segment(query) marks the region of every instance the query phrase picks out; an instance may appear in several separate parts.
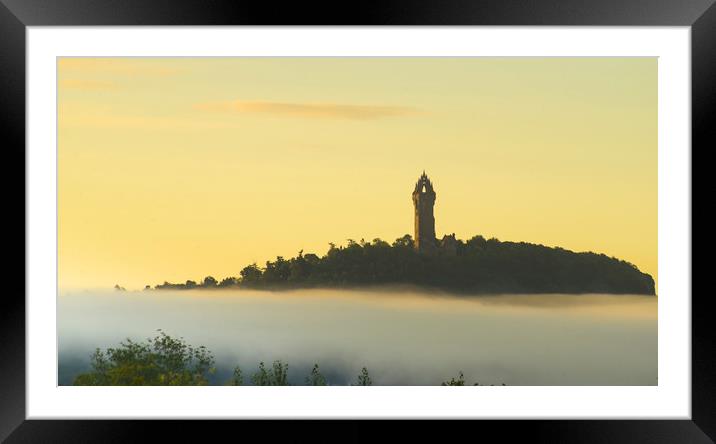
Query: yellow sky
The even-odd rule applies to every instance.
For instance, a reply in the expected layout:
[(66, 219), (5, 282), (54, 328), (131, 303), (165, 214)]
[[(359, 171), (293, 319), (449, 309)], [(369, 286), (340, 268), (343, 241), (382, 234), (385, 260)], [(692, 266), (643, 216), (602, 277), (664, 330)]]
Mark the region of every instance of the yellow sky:
[(61, 287), (110, 287), (117, 283), (131, 289), (168, 281), (234, 276), (248, 263), (293, 256), (300, 250), (324, 254), (330, 242), (379, 238), (390, 241), (413, 230), (412, 187), (424, 168), (436, 186), (436, 232), (466, 239), (474, 235), (603, 253), (628, 260), (657, 279), (657, 60), (653, 58), (148, 58), (62, 59), (58, 59), (59, 131), (58, 135), (59, 277)]

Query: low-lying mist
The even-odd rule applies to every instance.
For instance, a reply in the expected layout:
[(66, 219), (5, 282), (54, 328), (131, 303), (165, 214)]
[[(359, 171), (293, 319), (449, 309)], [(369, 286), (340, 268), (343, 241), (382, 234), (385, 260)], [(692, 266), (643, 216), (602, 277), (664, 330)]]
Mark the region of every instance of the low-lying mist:
[(243, 290), (177, 291), (63, 291), (58, 298), (59, 384), (70, 384), (77, 373), (88, 370), (90, 353), (96, 348), (113, 347), (126, 338), (141, 340), (156, 336), (158, 328), (171, 336), (182, 337), (189, 345), (204, 345), (215, 355), (218, 368), (214, 383), (224, 384), (237, 364), (248, 378), (262, 361), (268, 364), (279, 359), (289, 364), (289, 383), (301, 384), (316, 362), (330, 384), (353, 384), (362, 367), (366, 366), (375, 385), (437, 385), (463, 372), (466, 384), (547, 385), (655, 385), (657, 381), (657, 298), (652, 296), (604, 295), (516, 295), (457, 297), (403, 289), (363, 290), (304, 290), (275, 292)]

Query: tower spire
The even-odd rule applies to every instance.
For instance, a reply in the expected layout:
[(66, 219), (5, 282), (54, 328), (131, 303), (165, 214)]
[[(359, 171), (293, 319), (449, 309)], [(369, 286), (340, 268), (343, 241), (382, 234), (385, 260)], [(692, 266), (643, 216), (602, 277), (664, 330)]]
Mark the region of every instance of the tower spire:
[(435, 223), (433, 209), (436, 195), (431, 182), (424, 171), (416, 183), (416, 187), (412, 195), (415, 211), (415, 245), (418, 250), (422, 252), (426, 252), (434, 250), (437, 245), (435, 234)]

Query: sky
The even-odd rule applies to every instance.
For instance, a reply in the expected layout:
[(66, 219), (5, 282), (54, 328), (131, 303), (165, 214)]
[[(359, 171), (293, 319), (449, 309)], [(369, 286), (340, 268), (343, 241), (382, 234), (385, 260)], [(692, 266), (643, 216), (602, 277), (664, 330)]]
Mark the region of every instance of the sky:
[(245, 265), (310, 252), (324, 255), (330, 244), (378, 237), (388, 241), (413, 232), (412, 189), (424, 169), (436, 188), (436, 235), (455, 233), (462, 240), (477, 235), (608, 254), (630, 262), (657, 279), (657, 58), (325, 58), (58, 58), (58, 243), (60, 288), (106, 288), (118, 284), (130, 290), (160, 283), (237, 276)]

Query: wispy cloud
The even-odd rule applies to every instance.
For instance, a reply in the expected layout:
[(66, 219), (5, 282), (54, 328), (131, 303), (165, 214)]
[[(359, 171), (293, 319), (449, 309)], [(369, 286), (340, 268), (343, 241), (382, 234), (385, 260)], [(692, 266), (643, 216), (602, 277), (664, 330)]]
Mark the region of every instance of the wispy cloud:
[(292, 103), (286, 102), (252, 101), (235, 100), (231, 101), (210, 102), (196, 104), (195, 108), (203, 111), (270, 114), (296, 117), (326, 119), (373, 120), (388, 117), (394, 117), (412, 115), (420, 113), (419, 109), (411, 107), (343, 104), (325, 103)]

